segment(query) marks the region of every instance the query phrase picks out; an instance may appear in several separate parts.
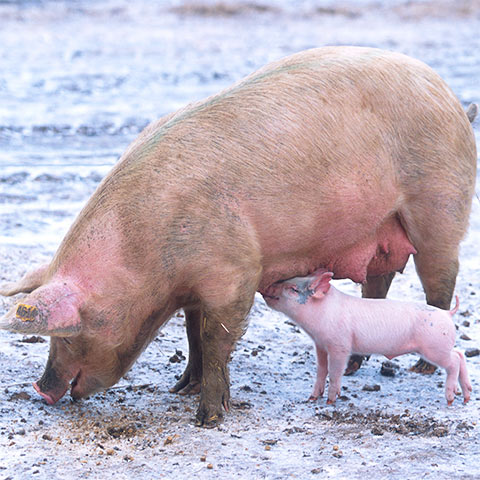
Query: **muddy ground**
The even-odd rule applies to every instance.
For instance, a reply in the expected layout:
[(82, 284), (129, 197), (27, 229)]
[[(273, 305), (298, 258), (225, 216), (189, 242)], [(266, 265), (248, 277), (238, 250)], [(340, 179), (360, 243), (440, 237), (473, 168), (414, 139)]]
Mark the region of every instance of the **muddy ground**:
[[(0, 332), (0, 479), (50, 478), (202, 478), (396, 478), (480, 479), (480, 281), (480, 200), (474, 199), (470, 232), (463, 243), (457, 289), (462, 304), (455, 320), (458, 326), (458, 347), (470, 355), (467, 360), (474, 391), (471, 402), (464, 406), (459, 398), (448, 408), (444, 398), (444, 372), (425, 377), (407, 371), (416, 359), (414, 355), (394, 359), (393, 377), (381, 375), (384, 358), (372, 357), (358, 373), (343, 380), (343, 395), (335, 406), (307, 402), (315, 376), (314, 350), (309, 338), (286, 318), (268, 309), (259, 296), (251, 312), (249, 329), (238, 346), (231, 363), (232, 409), (219, 429), (205, 430), (192, 425), (198, 399), (167, 393), (186, 365), (187, 350), (182, 311), (173, 318), (115, 388), (74, 404), (67, 397), (51, 408), (30, 387), (43, 371), (48, 351), (47, 340)], [(366, 45), (398, 50), (426, 61), (445, 78), (465, 106), (480, 99), (480, 1), (374, 1), (327, 2), (280, 0), (237, 2), (194, 1), (136, 2), (102, 0), (94, 2), (0, 1), (0, 282), (14, 279), (50, 258), (78, 211), (127, 145), (148, 122), (172, 110), (217, 91), (269, 61), (306, 48), (338, 44)], [(419, 300), (425, 299), (411, 262), (403, 275), (395, 279), (390, 297)], [(358, 295), (359, 287), (347, 281), (335, 282), (341, 290)], [(0, 314), (12, 304), (12, 299), (0, 299)], [(479, 121), (474, 126), (478, 139)]]

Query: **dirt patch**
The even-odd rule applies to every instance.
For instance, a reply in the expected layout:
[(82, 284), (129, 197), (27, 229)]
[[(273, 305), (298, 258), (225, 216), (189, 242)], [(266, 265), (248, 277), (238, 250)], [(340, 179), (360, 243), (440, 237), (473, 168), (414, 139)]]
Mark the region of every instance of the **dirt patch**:
[(423, 2), (406, 2), (398, 6), (393, 7), (392, 11), (404, 19), (409, 20), (415, 20), (437, 18), (462, 17), (460, 18), (480, 17), (480, 0), (431, 0)]
[(383, 4), (376, 2), (367, 3), (363, 5), (357, 5), (350, 1), (342, 2), (337, 2), (333, 5), (321, 6), (309, 5), (295, 9), (291, 7), (287, 9), (266, 4), (250, 2), (197, 2), (189, 1), (170, 9), (172, 13), (184, 16), (215, 17), (238, 17), (246, 15), (273, 14), (287, 14), (291, 16), (323, 16), (342, 17), (353, 19), (369, 14), (379, 13), (383, 14), (390, 13), (399, 17), (403, 20), (414, 21), (436, 18), (444, 19), (449, 17), (464, 18), (473, 18), (480, 17), (480, 0), (429, 0), (422, 2), (407, 1), (393, 5)]
[(219, 2), (211, 4), (198, 2), (187, 2), (182, 5), (171, 9), (173, 13), (181, 15), (194, 15), (204, 17), (233, 17), (251, 14), (277, 13), (280, 11), (277, 8), (267, 5), (252, 3), (233, 2), (229, 3), (223, 2)]
[(471, 424), (464, 421), (456, 423), (453, 421), (441, 421), (432, 417), (416, 414), (412, 415), (408, 410), (401, 414), (388, 414), (378, 410), (367, 412), (345, 412), (341, 411), (325, 412), (318, 413), (317, 416), (321, 421), (326, 423), (330, 426), (343, 425), (349, 425), (352, 431), (364, 432), (369, 431), (374, 435), (382, 435), (387, 432), (408, 436), (443, 437), (454, 431), (468, 431), (475, 427)]

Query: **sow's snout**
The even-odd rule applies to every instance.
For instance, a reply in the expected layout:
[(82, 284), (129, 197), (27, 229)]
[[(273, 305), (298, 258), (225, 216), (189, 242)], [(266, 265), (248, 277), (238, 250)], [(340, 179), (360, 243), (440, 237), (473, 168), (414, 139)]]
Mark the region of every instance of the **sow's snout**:
[(111, 361), (115, 356), (115, 352), (107, 349), (101, 354), (97, 355), (96, 351), (89, 348), (85, 339), (80, 336), (72, 338), (63, 338), (55, 337), (51, 339), (49, 358), (44, 372), (41, 378), (33, 384), (34, 389), (51, 405), (55, 403), (63, 397), (70, 387), (72, 398), (76, 400), (88, 396), (112, 385), (118, 381), (120, 370), (110, 367), (115, 363)]
[(80, 373), (79, 363), (70, 349), (70, 340), (57, 337), (51, 338), (49, 356), (44, 372), (41, 378), (33, 384), (34, 389), (45, 399), (48, 404), (53, 405), (64, 396), (70, 386), (70, 380), (75, 379)]

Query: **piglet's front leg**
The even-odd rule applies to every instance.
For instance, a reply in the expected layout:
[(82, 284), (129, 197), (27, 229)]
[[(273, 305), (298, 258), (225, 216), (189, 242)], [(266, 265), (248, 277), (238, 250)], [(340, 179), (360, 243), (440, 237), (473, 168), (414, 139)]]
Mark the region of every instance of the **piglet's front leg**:
[(317, 401), (319, 397), (323, 396), (325, 387), (325, 384), (328, 372), (328, 355), (326, 351), (316, 346), (317, 362), (317, 375), (316, 380), (313, 391), (308, 401)]
[(329, 387), (328, 392), (327, 404), (331, 404), (335, 403), (336, 399), (340, 395), (341, 387), (341, 382), (342, 376), (346, 368), (349, 358), (350, 352), (342, 351), (330, 351), (328, 355)]

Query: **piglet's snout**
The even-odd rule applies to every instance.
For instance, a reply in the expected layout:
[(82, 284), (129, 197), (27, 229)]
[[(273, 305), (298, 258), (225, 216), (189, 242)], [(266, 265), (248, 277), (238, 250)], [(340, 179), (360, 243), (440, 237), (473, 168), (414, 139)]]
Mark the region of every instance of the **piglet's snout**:
[(260, 292), (265, 299), (269, 299), (278, 300), (281, 291), (281, 287), (277, 284), (272, 284), (264, 290)]

